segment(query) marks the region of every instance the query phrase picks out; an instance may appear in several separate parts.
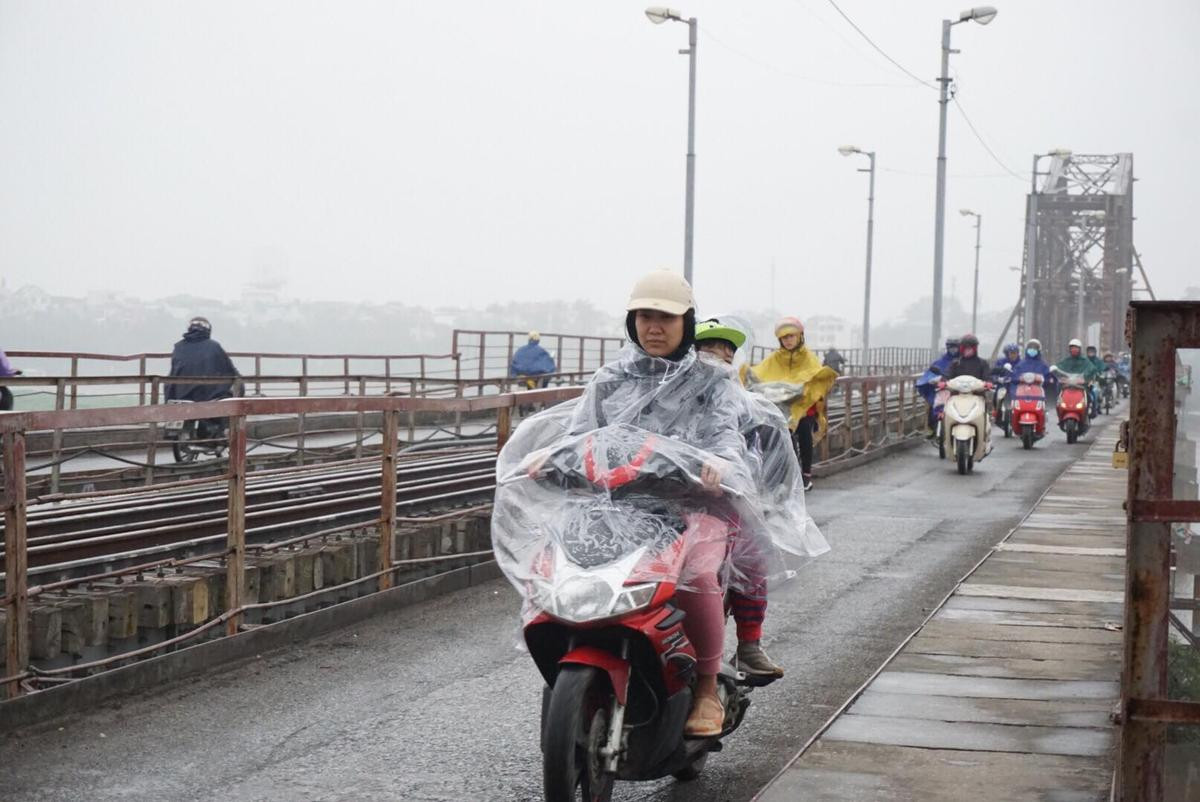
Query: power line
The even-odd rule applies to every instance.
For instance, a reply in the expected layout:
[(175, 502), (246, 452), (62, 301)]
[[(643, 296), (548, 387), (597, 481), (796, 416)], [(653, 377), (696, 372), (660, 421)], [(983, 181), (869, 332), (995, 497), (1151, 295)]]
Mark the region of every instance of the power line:
[(957, 96), (954, 96), (953, 102), (972, 133), (983, 148), (997, 164), (1007, 173), (1014, 178), (1024, 183), (1027, 179), (1009, 168), (995, 153), (987, 143), (966, 113)]
[(793, 72), (779, 67), (776, 65), (745, 52), (726, 43), (714, 35), (706, 27), (701, 27), (700, 32), (709, 40), (720, 47), (762, 68), (786, 77), (829, 86), (855, 88), (911, 88), (911, 84), (841, 82)]
[(936, 85), (919, 77), (899, 63), (881, 48), (840, 8), (834, 0), (828, 0), (829, 3), (837, 12), (869, 45), (893, 65), (915, 81), (931, 89), (939, 89)]

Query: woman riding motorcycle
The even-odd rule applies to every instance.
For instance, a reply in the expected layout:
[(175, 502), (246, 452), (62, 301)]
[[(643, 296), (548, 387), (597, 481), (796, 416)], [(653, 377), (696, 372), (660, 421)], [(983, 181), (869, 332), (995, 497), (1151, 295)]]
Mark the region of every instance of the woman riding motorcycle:
[[(499, 566), (524, 595), (540, 557), (558, 534), (555, 526), (574, 509), (603, 516), (585, 495), (536, 481), (561, 444), (603, 429), (621, 428), (646, 435), (642, 450), (687, 446), (706, 455), (695, 473), (709, 500), (691, 505), (675, 522), (686, 551), (673, 602), (685, 612), (684, 631), (696, 650), (694, 701), (684, 732), (691, 737), (708, 737), (721, 733), (724, 713), (715, 685), (722, 659), (724, 619), (723, 595), (726, 588), (746, 589), (747, 581), (736, 571), (739, 550), (752, 548), (760, 552), (773, 575), (787, 574), (780, 548), (801, 556), (816, 556), (829, 548), (804, 511), (802, 495), (795, 486), (785, 497), (760, 497), (755, 475), (762, 465), (747, 446), (742, 433), (746, 408), (742, 394), (724, 367), (700, 360), (694, 350), (695, 306), (690, 285), (674, 272), (655, 271), (636, 283), (627, 306), (626, 330), (630, 341), (617, 360), (596, 372), (581, 397), (524, 421), (498, 457), (498, 486), (492, 524), (493, 544)], [(630, 554), (643, 544), (638, 530), (607, 532), (609, 538), (626, 539)]]
[(804, 393), (791, 403), (789, 426), (794, 435), (806, 492), (812, 488), (812, 469), (813, 447), (824, 435), (827, 428), (825, 413), (825, 400), (838, 375), (832, 368), (822, 365), (819, 359), (806, 348), (803, 323), (795, 317), (785, 317), (775, 326), (775, 335), (779, 342), (779, 348), (758, 365), (750, 369), (753, 378), (763, 382), (784, 382), (804, 385)]

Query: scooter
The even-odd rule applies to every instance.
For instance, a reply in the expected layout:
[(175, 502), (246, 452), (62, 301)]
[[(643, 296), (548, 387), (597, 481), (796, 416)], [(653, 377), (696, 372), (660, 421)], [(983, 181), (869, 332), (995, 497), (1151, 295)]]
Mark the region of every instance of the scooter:
[(991, 384), (970, 376), (959, 376), (945, 382), (945, 388), (952, 393), (945, 407), (944, 447), (954, 458), (960, 476), (972, 473), (975, 463), (985, 458), (991, 449), (990, 430), (984, 394), (991, 389)]
[(1044, 380), (1042, 375), (1027, 371), (1020, 376), (1014, 391), (1012, 412), (1013, 428), (1020, 435), (1024, 450), (1031, 450), (1035, 442), (1045, 437), (1045, 426), (1046, 416)]
[(1115, 397), (1116, 393), (1115, 388), (1117, 375), (1115, 369), (1109, 369), (1100, 376), (1101, 396), (1103, 411), (1105, 415), (1111, 414), (1111, 409), (1115, 401)]
[[(938, 449), (940, 459), (944, 459), (946, 455), (943, 433), (944, 425), (944, 409), (950, 395), (942, 383), (942, 371), (935, 366), (931, 366), (915, 383), (915, 390), (923, 396), (930, 405), (928, 416), (928, 425), (933, 434), (929, 442)], [(932, 398), (921, 391), (923, 387), (932, 387)]]
[(1090, 394), (1087, 382), (1083, 375), (1075, 374), (1063, 374), (1059, 371), (1062, 376), (1061, 385), (1057, 405), (1058, 424), (1060, 429), (1065, 432), (1068, 444), (1074, 444), (1089, 430), (1091, 417), (1089, 411)]
[[(525, 598), (533, 613), (523, 632), (530, 654), (545, 679), (541, 721), (544, 791), (547, 802), (573, 802), (578, 798), (595, 802), (610, 800), (615, 780), (650, 780), (672, 775), (681, 782), (697, 778), (711, 752), (721, 751), (723, 739), (739, 727), (749, 705), (749, 689), (766, 683), (724, 663), (716, 680), (726, 719), (719, 737), (685, 738), (684, 727), (692, 705), (696, 653), (682, 626), (684, 614), (672, 601), (687, 552), (684, 516), (699, 504), (713, 505), (713, 496), (704, 496), (698, 476), (706, 454), (674, 440), (669, 451), (660, 450), (658, 438), (623, 424), (608, 426), (571, 441), (550, 454), (537, 473), (536, 481), (578, 494), (602, 488), (584, 514), (574, 515), (537, 559)], [(523, 480), (524, 474), (501, 478), (501, 482)]]
[(1014, 429), (1012, 418), (1012, 402), (1009, 393), (1009, 389), (1011, 382), (1011, 365), (1005, 364), (1006, 373), (997, 377), (993, 397), (993, 418), (995, 425), (1003, 431), (1005, 439), (1011, 437)]
[[(174, 459), (178, 463), (194, 463), (202, 454), (217, 458), (222, 457), (228, 447), (228, 418), (215, 418), (213, 419), (201, 419), (168, 421), (164, 425), (164, 432), (166, 439), (171, 440)], [(166, 404), (173, 405), (194, 403), (188, 400), (168, 400)]]

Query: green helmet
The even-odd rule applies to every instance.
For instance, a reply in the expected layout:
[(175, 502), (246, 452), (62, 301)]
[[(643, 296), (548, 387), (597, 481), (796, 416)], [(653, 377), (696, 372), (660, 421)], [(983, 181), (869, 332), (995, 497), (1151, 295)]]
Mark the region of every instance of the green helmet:
[(730, 325), (722, 324), (716, 317), (697, 323), (695, 331), (695, 340), (699, 343), (705, 340), (722, 340), (731, 344), (735, 350), (742, 347), (747, 339), (746, 333)]

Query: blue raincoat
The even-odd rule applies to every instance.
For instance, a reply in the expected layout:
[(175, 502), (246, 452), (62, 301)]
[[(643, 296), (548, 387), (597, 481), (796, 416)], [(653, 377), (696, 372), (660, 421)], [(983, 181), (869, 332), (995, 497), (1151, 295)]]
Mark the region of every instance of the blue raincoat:
[(942, 377), (932, 370), (936, 368), (944, 374), (948, 372), (951, 365), (957, 357), (947, 351), (934, 362), (931, 366), (915, 383), (916, 390), (931, 408), (937, 392), (937, 383)]
[(510, 367), (510, 376), (536, 376), (554, 373), (556, 369), (555, 361), (551, 355), (535, 341), (530, 341), (515, 352)]
[(1056, 376), (1051, 372), (1050, 367), (1040, 356), (1036, 357), (1024, 356), (1013, 368), (1013, 378), (1018, 381), (1021, 375), (1027, 372), (1034, 373), (1043, 376), (1043, 386), (1048, 397), (1055, 395), (1058, 382)]

